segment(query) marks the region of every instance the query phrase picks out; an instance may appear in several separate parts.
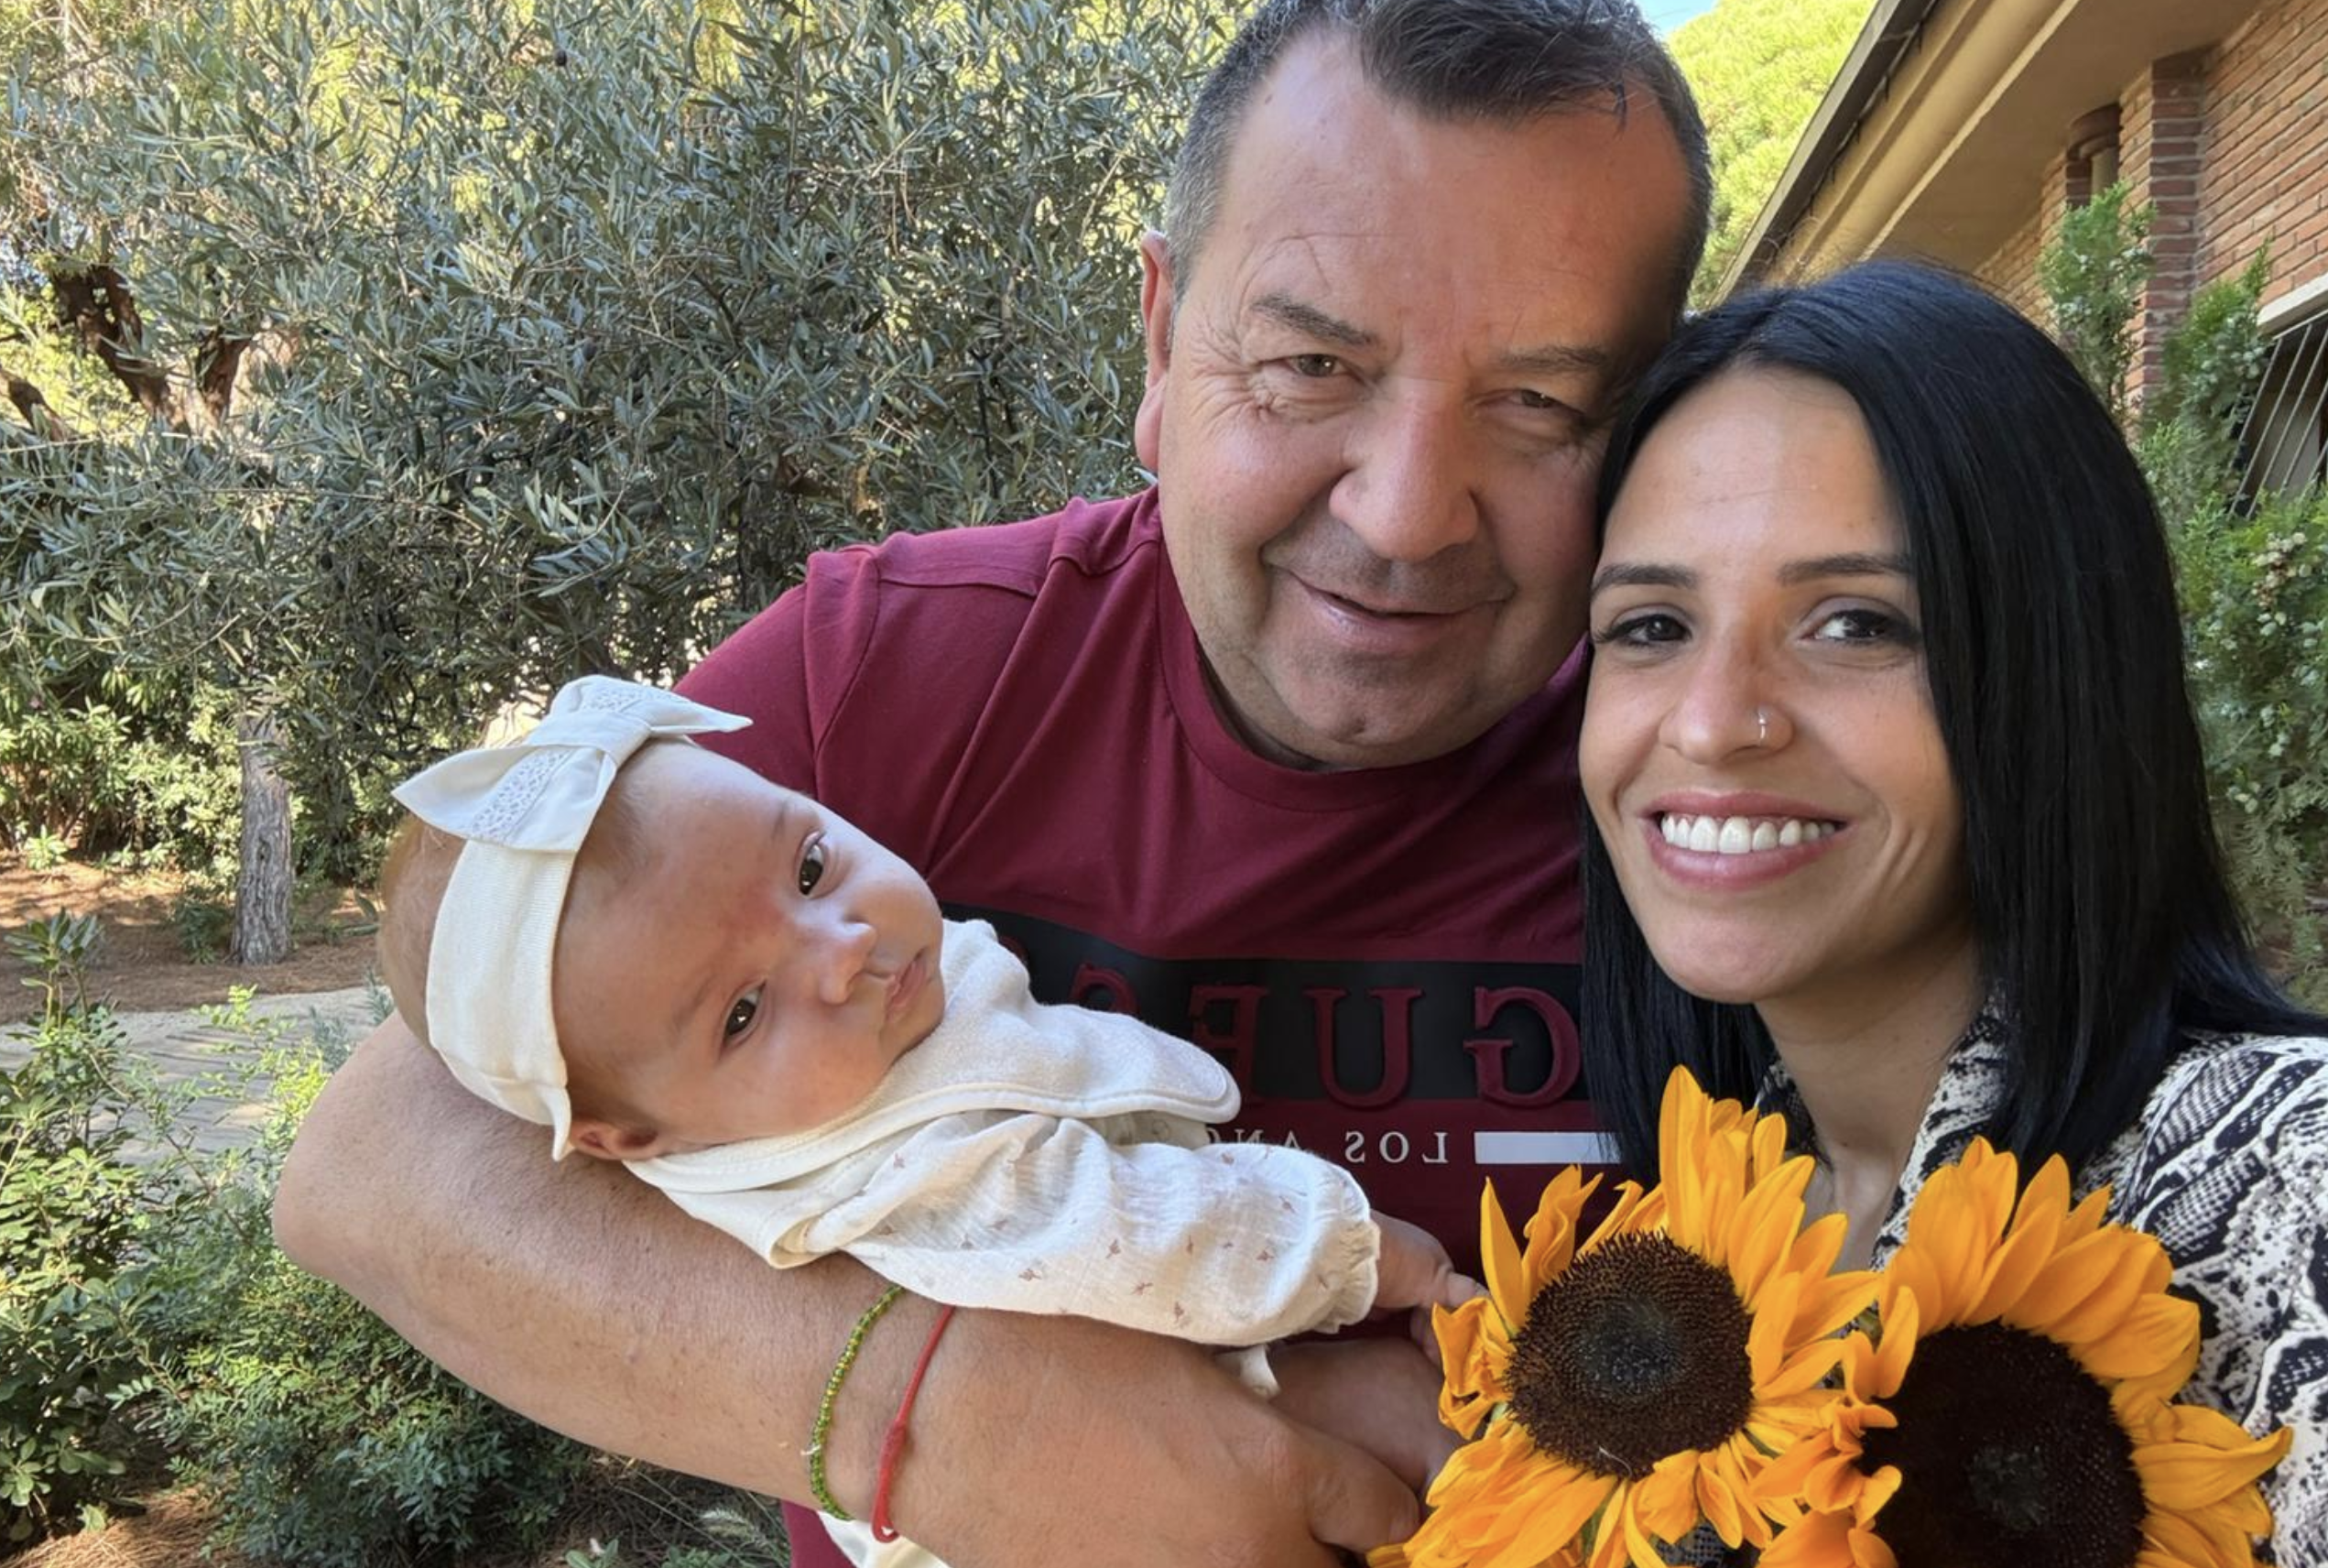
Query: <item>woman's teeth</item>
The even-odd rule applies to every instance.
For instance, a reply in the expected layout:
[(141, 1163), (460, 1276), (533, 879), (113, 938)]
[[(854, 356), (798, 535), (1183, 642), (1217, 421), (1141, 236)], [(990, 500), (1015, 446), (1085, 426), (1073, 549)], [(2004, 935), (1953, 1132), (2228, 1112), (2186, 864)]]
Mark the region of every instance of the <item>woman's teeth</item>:
[(1668, 812), (1659, 818), (1659, 830), (1668, 844), (1697, 853), (1714, 853), (1728, 855), (1751, 854), (1813, 843), (1840, 830), (1838, 824), (1816, 820), (1699, 816)]

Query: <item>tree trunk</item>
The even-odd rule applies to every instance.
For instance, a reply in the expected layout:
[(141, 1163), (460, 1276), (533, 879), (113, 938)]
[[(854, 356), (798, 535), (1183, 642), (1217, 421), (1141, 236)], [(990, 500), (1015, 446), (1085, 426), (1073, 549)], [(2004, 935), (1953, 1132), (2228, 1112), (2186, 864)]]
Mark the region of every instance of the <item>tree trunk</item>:
[(292, 846), (288, 788), (276, 766), (277, 727), (271, 713), (247, 709), (236, 719), (242, 814), (233, 954), (238, 964), (261, 964), (281, 962), (291, 953)]

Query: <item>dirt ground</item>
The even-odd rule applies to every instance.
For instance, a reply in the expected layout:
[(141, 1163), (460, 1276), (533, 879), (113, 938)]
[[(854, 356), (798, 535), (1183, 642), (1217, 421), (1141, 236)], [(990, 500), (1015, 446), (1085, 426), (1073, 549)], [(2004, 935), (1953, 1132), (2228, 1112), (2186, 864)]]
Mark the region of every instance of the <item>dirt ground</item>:
[[(743, 1519), (772, 1534), (781, 1533), (772, 1504), (759, 1504), (712, 1484), (602, 1456), (583, 1477), (541, 1545), (529, 1551), (486, 1547), (462, 1555), (451, 1568), (566, 1568), (571, 1554), (630, 1568), (647, 1568), (684, 1549), (704, 1553), (725, 1545), (736, 1568), (774, 1568), (777, 1554), (742, 1546), (704, 1523), (704, 1510), (716, 1507), (736, 1510)], [(267, 1568), (264, 1561), (207, 1541), (217, 1516), (201, 1493), (182, 1487), (156, 1489), (99, 1530), (55, 1538), (12, 1554), (0, 1545), (0, 1568)]]
[[(171, 913), (182, 882), (167, 875), (129, 875), (71, 862), (45, 871), (31, 870), (15, 855), (0, 855), (0, 931), (10, 931), (60, 911), (97, 914), (103, 935), (91, 975), (94, 992), (121, 1011), (176, 1010), (225, 1001), (230, 986), (248, 985), (266, 995), (291, 995), (340, 989), (364, 984), (372, 968), (372, 941), (354, 930), (366, 920), (350, 889), (332, 889), (302, 905), (295, 916), (295, 952), (285, 964), (243, 967), (220, 958), (201, 963), (189, 958)], [(0, 952), (0, 1024), (20, 1021), (38, 1013), (38, 993), (20, 984), (27, 967)]]

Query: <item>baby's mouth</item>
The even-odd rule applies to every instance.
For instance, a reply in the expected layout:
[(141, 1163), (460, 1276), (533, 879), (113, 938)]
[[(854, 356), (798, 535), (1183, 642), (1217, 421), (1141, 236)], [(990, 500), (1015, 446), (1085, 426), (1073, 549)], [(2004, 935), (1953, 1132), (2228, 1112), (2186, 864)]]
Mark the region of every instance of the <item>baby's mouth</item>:
[(929, 969), (926, 953), (918, 953), (910, 962), (890, 981), (885, 1013), (886, 1018), (894, 1018), (908, 1007), (927, 983)]

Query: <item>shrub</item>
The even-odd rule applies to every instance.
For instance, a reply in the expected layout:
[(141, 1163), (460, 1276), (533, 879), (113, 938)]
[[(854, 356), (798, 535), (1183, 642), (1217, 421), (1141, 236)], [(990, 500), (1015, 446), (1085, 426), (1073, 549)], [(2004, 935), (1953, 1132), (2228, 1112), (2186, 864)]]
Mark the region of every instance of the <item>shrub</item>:
[(149, 1426), (170, 1448), (173, 1471), (215, 1498), (223, 1541), (256, 1556), (317, 1568), (358, 1568), (386, 1561), (448, 1558), (478, 1547), (536, 1541), (588, 1461), (590, 1452), (499, 1407), (436, 1367), (341, 1290), (294, 1267), (274, 1246), (267, 1219), (277, 1174), (296, 1127), (346, 1048), (341, 1039), (301, 1036), (286, 1022), (252, 1019), (245, 994), (213, 1018), (273, 1085), (274, 1111), (253, 1147), (224, 1159), (203, 1212), (175, 1227), (143, 1276), (149, 1298), (144, 1323), (168, 1397), (146, 1407)]
[(2247, 517), (2224, 506), (2183, 519), (2176, 537), (2195, 701), (2206, 736), (2219, 820), (2234, 878), (2267, 936), (2282, 946), (2298, 991), (2315, 1005), (2328, 1007), (2328, 925), (2315, 903), (2328, 871), (2328, 493), (2317, 490), (2268, 498)]
[(122, 1033), (103, 1008), (88, 1006), (79, 972), (93, 941), (93, 921), (61, 915), (9, 942), (13, 954), (38, 965), (46, 1005), (24, 1063), (0, 1074), (0, 1502), (5, 1502), (5, 1538), (17, 1541), (74, 1520), (94, 1521), (113, 1498), (136, 1440), (124, 1413), (152, 1387), (141, 1315), (148, 1297), (138, 1266), (140, 1239), (185, 1212), (190, 1200), (184, 1167), (171, 1159), (137, 1159), (136, 1131), (168, 1105), (125, 1058)]
[(2064, 213), (2058, 234), (2040, 255), (2038, 276), (2052, 307), (2054, 334), (2094, 390), (2122, 420), (2127, 409), (2127, 381), (2132, 360), (2132, 319), (2153, 265), (2147, 239), (2153, 214), (2148, 206), (2128, 210), (2125, 184), (2116, 183), (2094, 195), (2089, 201)]
[(0, 830), (28, 857), (69, 844), (88, 855), (143, 866), (167, 866), (195, 874), (233, 870), (237, 822), (235, 761), (231, 729), (221, 723), (217, 702), (176, 690), (166, 696), (128, 691), (109, 699), (87, 694), (78, 700), (36, 685), (29, 690), (0, 691)]
[[(2287, 494), (2243, 495), (2237, 438), (2267, 360), (2257, 311), (2269, 267), (2261, 253), (2242, 272), (2203, 288), (2163, 344), (2161, 382), (2147, 395), (2137, 448), (2175, 557), (2192, 700), (2205, 741), (2211, 798), (2230, 880), (2298, 996), (2328, 1007), (2328, 909), (2321, 897), (2328, 876), (2328, 494), (2317, 486)], [(2040, 267), (2066, 348), (2118, 408), (2130, 352), (2128, 324), (2149, 267), (2148, 210), (2127, 211), (2117, 187), (2068, 217)]]

